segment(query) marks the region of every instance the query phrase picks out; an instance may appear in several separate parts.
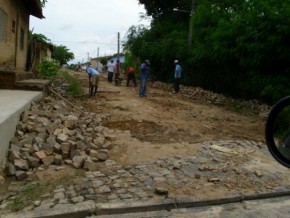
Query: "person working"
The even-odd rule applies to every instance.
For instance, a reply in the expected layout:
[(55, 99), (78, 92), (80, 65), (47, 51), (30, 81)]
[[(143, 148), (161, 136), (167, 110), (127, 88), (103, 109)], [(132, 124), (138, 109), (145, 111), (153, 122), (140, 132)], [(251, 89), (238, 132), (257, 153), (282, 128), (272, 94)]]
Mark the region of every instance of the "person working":
[(127, 86), (129, 86), (130, 80), (133, 80), (133, 82), (136, 88), (137, 84), (135, 74), (136, 70), (132, 67), (129, 67), (127, 70)]
[(98, 88), (99, 80), (100, 76), (99, 72), (95, 69), (90, 66), (92, 66), (91, 63), (87, 69), (87, 72), (89, 76), (89, 92), (90, 96), (95, 96)]
[(139, 95), (141, 97), (145, 97), (146, 95), (147, 89), (147, 85), (149, 77), (150, 72), (149, 71), (150, 67), (150, 63), (149, 60), (145, 60), (144, 63), (142, 63), (140, 67), (141, 71), (140, 80), (141, 80), (140, 84), (140, 88)]

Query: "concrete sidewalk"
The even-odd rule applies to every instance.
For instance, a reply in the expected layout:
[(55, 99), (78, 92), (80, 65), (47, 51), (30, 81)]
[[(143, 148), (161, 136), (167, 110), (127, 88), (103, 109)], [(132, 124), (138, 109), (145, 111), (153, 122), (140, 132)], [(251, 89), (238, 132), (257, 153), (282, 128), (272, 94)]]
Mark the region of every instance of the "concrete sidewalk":
[(44, 92), (36, 91), (10, 90), (0, 90), (0, 168), (2, 168), (5, 161), (9, 146), (9, 142), (14, 135), (17, 123), (19, 120), (20, 115), (25, 109), (29, 108), (32, 102), (42, 97)]

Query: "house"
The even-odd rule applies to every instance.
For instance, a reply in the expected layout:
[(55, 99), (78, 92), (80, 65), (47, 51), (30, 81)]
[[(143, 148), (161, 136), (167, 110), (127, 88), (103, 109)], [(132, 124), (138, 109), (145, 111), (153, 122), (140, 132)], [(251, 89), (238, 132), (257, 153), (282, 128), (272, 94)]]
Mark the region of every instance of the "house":
[(34, 16), (41, 19), (44, 18), (39, 0), (0, 0), (0, 88), (7, 88), (11, 89), (15, 88), (15, 81), (19, 78), (23, 77), (24, 79), (27, 72), (28, 35), (29, 31), (29, 19), (30, 15)]
[(117, 56), (114, 56), (109, 59), (108, 60), (109, 63), (112, 59), (113, 60), (115, 64), (118, 59), (120, 59), (119, 60), (122, 65), (125, 61), (125, 55), (121, 54), (119, 57), (119, 58)]
[(114, 63), (116, 63), (118, 59), (119, 59), (119, 60), (122, 65), (125, 61), (125, 55), (122, 54), (118, 56), (120, 57), (118, 58), (117, 56), (105, 56), (96, 58), (92, 58), (91, 57), (90, 62), (94, 68), (98, 70), (100, 72), (102, 72), (104, 68), (103, 64), (99, 61), (104, 58), (105, 58), (109, 61), (106, 63), (109, 63), (112, 59)]
[(29, 44), (27, 60), (27, 70), (33, 72), (38, 72), (38, 67), (37, 67), (40, 62), (44, 60), (52, 61), (53, 44), (42, 42), (38, 42), (38, 41), (31, 39), (33, 40), (30, 40)]

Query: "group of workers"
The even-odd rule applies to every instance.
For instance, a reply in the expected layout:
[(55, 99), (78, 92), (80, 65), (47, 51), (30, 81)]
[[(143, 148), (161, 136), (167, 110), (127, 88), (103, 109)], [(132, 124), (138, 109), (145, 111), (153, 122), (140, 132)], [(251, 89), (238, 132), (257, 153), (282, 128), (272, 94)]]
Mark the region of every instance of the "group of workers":
[[(149, 60), (146, 60), (141, 64), (140, 69), (140, 82), (139, 97), (143, 97), (147, 96), (147, 87), (149, 79), (150, 73), (150, 64)], [(100, 73), (94, 68), (93, 68), (91, 63), (88, 63), (87, 69), (86, 71), (89, 77), (89, 92), (90, 96), (95, 96), (98, 89), (98, 86), (100, 78)], [(108, 76), (107, 79), (109, 83), (113, 82), (113, 77), (115, 73), (115, 86), (120, 85), (121, 81), (120, 75), (121, 69), (120, 63), (118, 59), (115, 65), (113, 60), (111, 60), (107, 65)], [(180, 84), (182, 68), (181, 67), (178, 60), (173, 61), (175, 65), (174, 72), (174, 92), (177, 93), (180, 91), (180, 87), (179, 89)], [(127, 84), (125, 85), (129, 86), (130, 81), (132, 80), (135, 86), (136, 87), (137, 87), (136, 76), (135, 77), (136, 69), (132, 67), (130, 67), (126, 70), (127, 80)]]

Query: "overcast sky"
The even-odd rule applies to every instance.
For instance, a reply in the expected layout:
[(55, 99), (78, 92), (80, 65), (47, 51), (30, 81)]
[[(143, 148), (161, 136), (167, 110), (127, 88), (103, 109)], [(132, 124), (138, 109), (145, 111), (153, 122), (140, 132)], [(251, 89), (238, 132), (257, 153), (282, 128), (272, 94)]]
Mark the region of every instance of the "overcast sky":
[(138, 5), (138, 0), (48, 0), (44, 9), (43, 8), (44, 19), (39, 19), (31, 16), (30, 21), (30, 30), (33, 29), (33, 33), (43, 34), (52, 41), (53, 44), (58, 45), (65, 45), (70, 51), (74, 53), (75, 57), (74, 63), (79, 62), (86, 62), (88, 57), (97, 57), (99, 47), (99, 56), (110, 55), (117, 53), (117, 36), (119, 31), (121, 44), (125, 39), (125, 35), (130, 26), (144, 24), (148, 26), (150, 21), (142, 20), (140, 18), (140, 14), (145, 12), (143, 5)]

